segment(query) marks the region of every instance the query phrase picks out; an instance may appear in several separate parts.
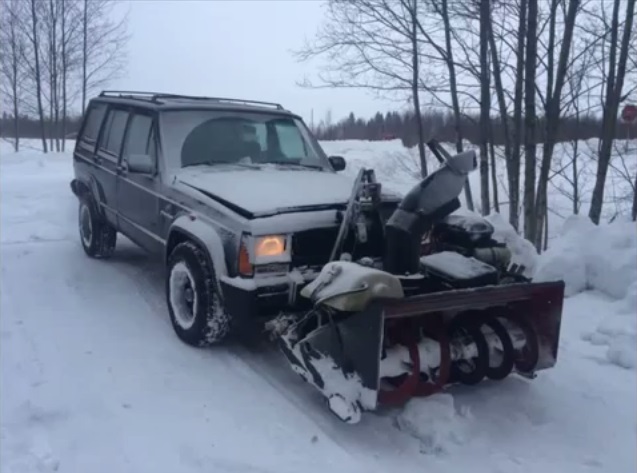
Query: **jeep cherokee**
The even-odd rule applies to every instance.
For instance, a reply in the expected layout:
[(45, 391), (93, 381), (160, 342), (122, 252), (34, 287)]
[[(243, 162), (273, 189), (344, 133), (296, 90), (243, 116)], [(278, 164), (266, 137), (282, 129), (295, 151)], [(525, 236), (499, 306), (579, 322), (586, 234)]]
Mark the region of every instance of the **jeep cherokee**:
[[(340, 219), (352, 190), (352, 180), (337, 173), (346, 167), (343, 157), (328, 157), (301, 118), (277, 104), (244, 100), (138, 92), (104, 91), (89, 102), (74, 148), (72, 191), (79, 199), (79, 235), (84, 250), (89, 257), (108, 259), (114, 252), (118, 232), (164, 261), (167, 266), (165, 288), (168, 309), (175, 332), (183, 342), (200, 347), (223, 340), (232, 334), (247, 334), (279, 311), (295, 311), (304, 308), (297, 294), (303, 286), (313, 280), (330, 258)], [(383, 194), (384, 215), (389, 216), (400, 200), (397, 195)], [(382, 248), (370, 240), (364, 254), (380, 254)]]

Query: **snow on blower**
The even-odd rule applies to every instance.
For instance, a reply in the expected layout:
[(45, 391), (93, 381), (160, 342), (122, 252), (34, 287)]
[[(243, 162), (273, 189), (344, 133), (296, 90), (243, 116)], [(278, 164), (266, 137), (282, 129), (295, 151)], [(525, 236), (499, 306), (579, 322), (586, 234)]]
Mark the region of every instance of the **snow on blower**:
[[(450, 156), (434, 140), (427, 144), (442, 165), (408, 192), (391, 216), (379, 226), (378, 204), (381, 187), (372, 170), (361, 169), (357, 177), (328, 263), (316, 279), (303, 288), (301, 295), (313, 304), (307, 313), (281, 315), (268, 324), (291, 367), (324, 395), (332, 412), (345, 422), (358, 423), (363, 411), (373, 411), (383, 406), (398, 406), (417, 396), (428, 396), (456, 383), (474, 385), (486, 379), (501, 380), (514, 373), (533, 379), (537, 371), (553, 367), (556, 363), (564, 292), (564, 282), (535, 283), (523, 275), (524, 268), (511, 263), (511, 253), (505, 246), (492, 239), (493, 227), (482, 218), (451, 215), (461, 206), (458, 197), (470, 173), (478, 165), (474, 150)], [(372, 231), (380, 231), (384, 248), (381, 257), (362, 256), (356, 247), (370, 240)]]

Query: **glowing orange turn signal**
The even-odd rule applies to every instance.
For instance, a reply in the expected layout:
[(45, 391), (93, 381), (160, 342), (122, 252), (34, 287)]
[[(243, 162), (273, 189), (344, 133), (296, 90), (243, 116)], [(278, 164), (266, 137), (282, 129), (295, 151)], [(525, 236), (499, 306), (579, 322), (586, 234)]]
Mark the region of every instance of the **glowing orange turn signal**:
[(239, 258), (238, 265), (239, 273), (244, 276), (252, 276), (253, 272), (253, 267), (251, 263), (250, 264), (250, 259), (249, 254), (244, 241), (242, 241), (240, 246), (239, 253)]

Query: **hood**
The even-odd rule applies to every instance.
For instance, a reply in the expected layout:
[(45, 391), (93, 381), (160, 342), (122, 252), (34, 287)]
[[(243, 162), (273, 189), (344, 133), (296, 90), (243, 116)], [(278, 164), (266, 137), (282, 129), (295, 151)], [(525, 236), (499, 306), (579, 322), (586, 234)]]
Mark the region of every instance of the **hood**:
[(304, 208), (317, 209), (334, 207), (346, 204), (352, 191), (352, 179), (336, 173), (311, 170), (269, 169), (236, 169), (219, 170), (212, 168), (197, 167), (182, 169), (175, 175), (176, 181), (195, 189), (247, 216), (255, 217), (302, 210)]

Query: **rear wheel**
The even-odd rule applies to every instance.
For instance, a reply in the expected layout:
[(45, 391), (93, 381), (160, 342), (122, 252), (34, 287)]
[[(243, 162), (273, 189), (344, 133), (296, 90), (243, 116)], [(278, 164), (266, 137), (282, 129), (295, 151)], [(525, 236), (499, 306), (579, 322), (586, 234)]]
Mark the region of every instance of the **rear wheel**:
[(106, 259), (111, 257), (115, 249), (116, 244), (117, 232), (115, 228), (107, 222), (103, 216), (99, 214), (97, 204), (93, 198), (89, 195), (85, 195), (80, 198), (78, 221), (79, 231), (81, 243), (86, 254), (93, 258)]
[(227, 339), (230, 333), (230, 318), (224, 309), (220, 295), (218, 282), (212, 266), (205, 252), (192, 242), (187, 241), (177, 245), (170, 255), (168, 263), (168, 273), (166, 281), (166, 296), (171, 322), (176, 333), (181, 340), (189, 345), (202, 347), (214, 344)]

